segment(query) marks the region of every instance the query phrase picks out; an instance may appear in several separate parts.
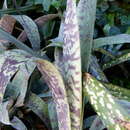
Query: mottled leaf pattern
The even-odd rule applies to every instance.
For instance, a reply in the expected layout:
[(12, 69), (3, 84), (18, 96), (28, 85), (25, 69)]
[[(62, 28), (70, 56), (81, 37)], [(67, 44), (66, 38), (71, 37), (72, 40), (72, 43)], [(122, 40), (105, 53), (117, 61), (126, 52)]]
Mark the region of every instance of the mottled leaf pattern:
[(58, 120), (58, 125), (60, 130), (71, 130), (71, 124), (70, 117), (69, 106), (67, 98), (67, 96), (64, 84), (62, 78), (60, 74), (54, 65), (47, 61), (43, 60), (38, 60), (36, 61), (38, 68), (42, 74), (46, 83), (47, 83), (52, 92), (52, 96), (56, 105), (56, 108)]
[[(40, 28), (42, 26), (47, 22), (59, 16), (57, 15), (59, 14), (47, 14), (49, 15), (45, 15), (40, 17), (36, 19), (35, 18), (35, 22)], [(24, 31), (19, 35), (18, 40), (19, 40), (23, 42), (27, 40), (27, 36), (25, 31)]]
[(107, 63), (104, 64), (102, 68), (104, 70), (113, 66), (117, 65), (126, 61), (130, 60), (130, 53), (126, 53), (128, 54), (124, 54), (119, 57), (118, 57), (114, 59), (113, 59)]
[(33, 21), (32, 19), (25, 15), (13, 15), (12, 17), (19, 21), (20, 23), (23, 27), (31, 43), (32, 47), (35, 51), (38, 51), (40, 48), (40, 37), (37, 26), (36, 25)]
[(95, 39), (93, 43), (93, 49), (98, 48), (105, 45), (121, 44), (124, 43), (130, 43), (130, 35), (126, 34), (119, 34), (121, 35), (117, 35), (108, 37)]
[(103, 85), (109, 90), (111, 94), (119, 99), (123, 99), (129, 101), (130, 101), (130, 90), (125, 88), (119, 87), (121, 86), (114, 85), (110, 83), (104, 83), (103, 81)]
[(0, 40), (6, 40), (10, 42), (14, 43), (17, 48), (22, 49), (33, 55), (35, 55), (35, 54), (32, 49), (31, 49), (27, 46), (25, 45), (14, 37), (12, 36), (1, 28), (0, 29)]
[(82, 96), (81, 77), (81, 67), (80, 50), (80, 46), (79, 33), (78, 22), (76, 12), (76, 4), (74, 0), (67, 0), (67, 5), (65, 18), (64, 29), (64, 36), (63, 55), (64, 66), (65, 76), (65, 80), (68, 97), (69, 104), (70, 108), (71, 116), (71, 125), (72, 129), (74, 129), (79, 130), (81, 126), (80, 123), (81, 114), (82, 106)]
[(15, 75), (13, 79), (12, 84), (13, 85), (18, 87), (20, 91), (19, 95), (17, 99), (17, 103), (16, 101), (15, 106), (19, 107), (24, 105), (24, 101), (26, 94), (28, 85), (29, 79), (36, 66), (36, 65), (35, 63), (30, 61), (29, 59), (27, 62), (22, 64), (19, 68), (19, 70), (16, 75)]
[(52, 130), (58, 130), (58, 122), (57, 118), (56, 107), (55, 102), (51, 101), (48, 103), (48, 109), (50, 121)]
[(35, 114), (39, 116), (41, 120), (45, 123), (49, 130), (50, 128), (50, 123), (48, 117), (48, 108), (46, 103), (39, 97), (35, 94), (33, 93), (32, 92), (29, 96), (29, 97), (26, 102), (25, 105), (27, 107), (31, 109)]
[(16, 55), (14, 54), (10, 55), (11, 53), (9, 51), (5, 53), (0, 55), (1, 56), (0, 63), (0, 102), (2, 102), (4, 93), (7, 85), (11, 78), (16, 72), (18, 69), (18, 68), (20, 65), (21, 64), (24, 62), (24, 59), (18, 58), (20, 59), (14, 59), (19, 57), (14, 56)]
[(108, 129), (116, 130), (116, 129), (120, 130), (130, 128), (130, 118), (127, 112), (116, 102), (114, 97), (110, 94), (108, 90), (106, 90), (104, 86), (98, 81), (89, 74), (84, 74), (84, 78), (85, 82), (84, 83), (84, 92), (88, 94), (89, 99), (92, 105), (96, 111), (97, 113), (101, 118), (103, 122)]
[(88, 71), (90, 60), (91, 53), (93, 40), (94, 25), (95, 21), (96, 4), (97, 0), (80, 0), (78, 4), (77, 10), (78, 18), (80, 33), (81, 50), (82, 62), (82, 68), (84, 72)]
[(1, 108), (0, 113), (0, 121), (3, 123), (9, 124), (9, 123), (8, 119), (5, 119), (7, 116), (8, 118), (7, 113), (8, 112), (4, 112), (4, 115), (3, 112), (4, 111), (7, 109), (2, 107), (4, 106), (2, 102), (3, 101), (3, 97), (5, 92), (5, 90), (7, 86), (7, 85), (12, 77), (16, 72), (17, 71), (18, 71), (20, 66), (24, 64), (28, 61), (29, 61), (33, 60), (31, 59), (31, 55), (30, 57), (29, 54), (21, 50), (22, 51), (18, 50), (10, 50), (12, 51), (7, 51), (2, 54), (0, 54), (0, 58), (1, 56), (0, 61), (0, 110)]

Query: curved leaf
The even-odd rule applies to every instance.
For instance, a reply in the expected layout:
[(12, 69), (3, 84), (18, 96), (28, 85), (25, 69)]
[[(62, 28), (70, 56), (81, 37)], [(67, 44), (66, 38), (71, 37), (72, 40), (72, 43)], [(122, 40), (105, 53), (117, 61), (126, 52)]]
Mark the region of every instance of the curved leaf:
[(29, 79), (36, 66), (37, 65), (33, 62), (30, 61), (32, 60), (27, 60), (29, 61), (25, 61), (27, 62), (23, 64), (19, 67), (19, 70), (14, 77), (11, 83), (13, 84), (11, 85), (17, 86), (19, 89), (19, 95), (17, 99), (17, 102), (15, 104), (16, 107), (19, 107), (24, 105), (24, 101), (26, 94), (28, 86)]
[[(5, 51), (4, 53), (0, 54), (0, 81), (0, 122), (7, 124), (10, 124), (9, 119), (7, 120), (5, 120), (6, 117), (10, 118), (7, 115), (6, 108), (3, 108), (4, 106), (3, 102), (2, 104), (4, 94), (5, 92), (5, 88), (6, 90), (7, 85), (14, 74), (18, 71), (20, 66), (24, 64), (28, 61), (31, 61), (32, 60), (30, 55), (27, 53), (21, 50), (13, 50), (9, 51)], [(3, 115), (3, 111), (5, 111), (4, 113)], [(8, 104), (5, 106), (6, 107)], [(3, 110), (4, 109), (6, 110)]]
[(117, 65), (126, 61), (130, 60), (130, 53), (126, 53), (128, 54), (123, 54), (123, 55), (114, 59), (113, 59), (107, 63), (104, 64), (102, 68), (104, 70), (113, 66)]
[(12, 120), (11, 121), (11, 126), (17, 130), (27, 130), (26, 126), (24, 124), (20, 119), (15, 116), (14, 116)]
[[(51, 20), (59, 16), (58, 14), (47, 14), (49, 15), (45, 15), (40, 17), (34, 20), (36, 21), (33, 21), (38, 25), (36, 26), (40, 26), (39, 27), (44, 25), (44, 24), (50, 20)], [(27, 40), (27, 36), (25, 31), (24, 31), (19, 35), (18, 40), (19, 40), (23, 42)]]
[(16, 19), (16, 20), (20, 22), (20, 23), (23, 27), (31, 43), (33, 49), (36, 51), (40, 50), (40, 37), (37, 26), (33, 20), (27, 16), (25, 15), (12, 15), (12, 17)]
[(119, 34), (121, 35), (117, 35), (108, 37), (95, 39), (93, 43), (93, 49), (95, 49), (103, 46), (106, 45), (120, 44), (125, 43), (130, 43), (130, 35), (126, 34)]
[(14, 37), (12, 36), (1, 28), (0, 29), (0, 39), (2, 40), (6, 40), (10, 42), (14, 43), (17, 48), (24, 50), (29, 53), (33, 55), (35, 55), (35, 54), (32, 49), (31, 49), (27, 46), (18, 40)]
[(32, 92), (29, 96), (29, 97), (26, 102), (25, 105), (25, 106), (29, 108), (39, 117), (40, 117), (41, 120), (45, 123), (49, 130), (50, 128), (49, 115), (48, 111), (48, 107), (46, 103), (39, 97), (33, 93)]
[(109, 90), (111, 94), (119, 99), (123, 99), (129, 101), (130, 101), (130, 90), (125, 88), (123, 88), (119, 86), (108, 83), (103, 83), (105, 87)]
[(87, 93), (88, 96), (92, 106), (93, 106), (97, 113), (101, 118), (106, 127), (109, 129), (115, 130), (116, 129), (123, 130), (129, 128), (130, 128), (130, 118), (128, 114), (123, 107), (122, 107), (117, 103), (115, 99), (105, 88), (102, 84), (90, 75), (89, 74), (85, 74), (84, 77), (84, 93)]
[(52, 129), (53, 130), (58, 130), (58, 123), (56, 111), (56, 107), (54, 106), (56, 106), (54, 102), (52, 101), (51, 100), (48, 104), (48, 108), (50, 120), (51, 125)]
[(82, 95), (81, 76), (81, 65), (80, 48), (80, 44), (79, 33), (78, 22), (76, 12), (76, 4), (74, 0), (67, 0), (67, 4), (66, 13), (65, 19), (63, 36), (64, 40), (63, 51), (63, 58), (65, 77), (65, 82), (68, 96), (68, 100), (70, 108), (71, 116), (71, 125), (72, 129), (74, 129), (79, 130), (81, 126), (82, 126), (80, 122), (81, 122), (82, 101)]
[(39, 70), (42, 74), (46, 83), (47, 83), (52, 92), (52, 96), (56, 105), (56, 108), (58, 120), (58, 125), (60, 130), (71, 130), (71, 126), (70, 115), (68, 102), (65, 88), (62, 78), (60, 74), (54, 65), (49, 62), (45, 60), (40, 60), (40, 59), (36, 61), (37, 65), (37, 66)]

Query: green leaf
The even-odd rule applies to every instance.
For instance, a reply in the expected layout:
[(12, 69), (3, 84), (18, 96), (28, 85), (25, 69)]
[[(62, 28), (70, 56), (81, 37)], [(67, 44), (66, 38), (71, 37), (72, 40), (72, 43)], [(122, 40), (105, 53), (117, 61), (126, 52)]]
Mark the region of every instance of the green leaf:
[(8, 117), (9, 119), (6, 109), (7, 104), (6, 106), (1, 102), (3, 102), (3, 98), (5, 93), (5, 90), (7, 86), (11, 79), (14, 75), (19, 69), (19, 67), (27, 62), (32, 60), (32, 57), (25, 52), (21, 50), (13, 50), (9, 51), (5, 51), (4, 53), (0, 54), (0, 81), (0, 122), (7, 124), (9, 124), (10, 123)]
[(18, 40), (14, 37), (10, 35), (10, 34), (6, 32), (2, 29), (0, 27), (0, 39), (2, 40), (6, 40), (10, 42), (14, 43), (17, 48), (24, 50), (29, 53), (33, 55), (36, 55), (36, 53), (34, 53), (32, 49), (31, 49), (27, 46)]
[(128, 54), (124, 54), (120, 56), (115, 58), (116, 59), (113, 59), (107, 63), (105, 63), (102, 67), (103, 70), (107, 69), (113, 66), (117, 65), (126, 61), (130, 60), (130, 53), (126, 53)]
[[(42, 26), (43, 26), (49, 21), (59, 16), (58, 14), (47, 14), (49, 15), (44, 15), (40, 17), (39, 16), (36, 20), (35, 18), (35, 22), (40, 29)], [(27, 36), (24, 30), (19, 36), (18, 39), (19, 40), (23, 42), (25, 42), (27, 40)]]
[(107, 45), (119, 44), (126, 43), (130, 43), (130, 35), (126, 34), (118, 34), (120, 35), (110, 36), (108, 37), (95, 39), (93, 43), (93, 49), (94, 49)]
[(22, 65), (19, 67), (19, 70), (14, 77), (11, 83), (13, 84), (11, 85), (17, 86), (19, 89), (19, 95), (17, 99), (17, 102), (15, 104), (16, 107), (19, 107), (24, 105), (24, 101), (26, 94), (28, 86), (29, 79), (36, 66), (36, 65), (33, 61), (32, 63), (30, 59), (29, 61), (25, 62), (27, 63)]
[(101, 82), (98, 81), (89, 74), (85, 74), (84, 77), (84, 93), (88, 94), (89, 100), (91, 104), (94, 108), (97, 113), (105, 125), (108, 129), (113, 130), (117, 129), (122, 130), (130, 128), (130, 118), (128, 114), (125, 109), (118, 104), (115, 99), (104, 86)]
[(87, 72), (89, 67), (90, 61), (91, 52), (92, 48), (93, 39), (94, 27), (96, 11), (96, 4), (97, 0), (80, 0), (78, 4), (77, 11), (78, 15), (78, 19), (80, 32), (80, 36), (81, 48), (82, 64), (82, 70), (85, 72)]
[(37, 26), (33, 20), (27, 16), (25, 15), (12, 15), (12, 17), (16, 19), (16, 20), (20, 22), (20, 23), (23, 27), (31, 43), (33, 49), (36, 51), (40, 50), (40, 37)]
[(40, 72), (41, 72), (44, 79), (50, 89), (52, 93), (52, 96), (56, 105), (57, 116), (58, 118), (58, 123), (59, 129), (71, 130), (71, 126), (70, 115), (69, 106), (66, 92), (63, 80), (60, 74), (54, 65), (49, 62), (45, 60), (39, 60), (41, 59), (37, 60), (36, 59), (37, 66)]
[(35, 0), (35, 4), (42, 4), (43, 7), (45, 11), (49, 11), (51, 4), (52, 0)]
[(9, 82), (11, 78), (18, 70), (20, 65), (24, 64), (26, 62), (32, 58), (29, 55), (23, 51), (17, 50), (10, 50), (12, 51), (7, 51), (1, 54), (0, 55), (1, 59), (0, 60), (0, 91), (1, 89), (0, 94), (0, 102), (2, 102), (3, 98), (3, 96), (5, 92), (6, 87)]
[(46, 38), (51, 37), (54, 29), (55, 23), (55, 21), (49, 21), (43, 26), (42, 26), (39, 28), (43, 35), (44, 39), (48, 39)]
[(119, 86), (108, 83), (103, 83), (105, 87), (109, 90), (111, 94), (119, 99), (130, 101), (130, 90), (125, 88), (123, 88)]
[(63, 39), (64, 37), (63, 54), (64, 71), (65, 75), (64, 75), (67, 92), (68, 100), (70, 108), (71, 116), (71, 129), (80, 129), (81, 126), (82, 128), (81, 122), (82, 122), (81, 118), (82, 104), (82, 94), (81, 75), (81, 64), (80, 47), (79, 30), (78, 25), (78, 21), (76, 11), (76, 2), (73, 0), (67, 0), (67, 5), (65, 19), (64, 26)]
[(48, 109), (50, 120), (52, 130), (58, 130), (58, 123), (56, 111), (56, 107), (55, 102), (51, 101), (48, 103)]
[(25, 105), (25, 106), (30, 108), (38, 117), (40, 117), (41, 120), (45, 123), (48, 128), (50, 128), (49, 115), (48, 111), (48, 107), (46, 103), (39, 97), (33, 93), (32, 92), (29, 96), (29, 97), (26, 102)]
[(46, 0), (48, 1), (44, 0), (43, 0), (42, 4), (43, 6), (45, 11), (49, 11), (51, 4), (52, 0)]

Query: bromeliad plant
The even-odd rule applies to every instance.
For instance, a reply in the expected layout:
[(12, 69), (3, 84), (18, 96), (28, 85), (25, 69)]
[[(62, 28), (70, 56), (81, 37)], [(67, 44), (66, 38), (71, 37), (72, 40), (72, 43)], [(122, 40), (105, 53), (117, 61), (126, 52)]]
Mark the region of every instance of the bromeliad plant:
[[(27, 112), (31, 110), (43, 121), (47, 129), (62, 130), (81, 130), (86, 128), (86, 123), (91, 130), (100, 130), (106, 128), (113, 130), (121, 130), (130, 129), (130, 109), (129, 111), (130, 101), (129, 90), (115, 86), (109, 83), (102, 70), (128, 60), (130, 56), (129, 52), (116, 57), (103, 49), (102, 46), (108, 45), (119, 44), (130, 42), (130, 35), (124, 34), (103, 38), (93, 39), (95, 17), (96, 11), (96, 0), (80, 0), (76, 7), (76, 1), (72, 0), (67, 0), (65, 15), (65, 18), (61, 18), (61, 24), (58, 37), (51, 40), (53, 42), (48, 46), (55, 46), (55, 60), (52, 64), (43, 50), (48, 48), (46, 47), (41, 50), (40, 45), (40, 37), (37, 26), (42, 26), (45, 22), (59, 16), (55, 14), (41, 17), (34, 21), (27, 16), (23, 15), (4, 16), (1, 21), (0, 37), (1, 41), (0, 60), (0, 121), (2, 124), (11, 125), (14, 129), (26, 130), (27, 128), (19, 118), (19, 114), (16, 114), (18, 108), (23, 107)], [(11, 32), (8, 27), (3, 26), (2, 21), (7, 22), (6, 18), (10, 19), (14, 21), (13, 25), (10, 26), (12, 31), (16, 19), (23, 27), (25, 32), (22, 32), (18, 39), (17, 39), (6, 32)], [(109, 56), (113, 57), (113, 59), (104, 64), (101, 69), (93, 53), (95, 50), (103, 52)], [(84, 119), (84, 111), (88, 111), (84, 108), (88, 99), (97, 114), (95, 115)], [(32, 49), (20, 41), (25, 41), (28, 36)], [(13, 43), (17, 49), (8, 49), (9, 42)]]

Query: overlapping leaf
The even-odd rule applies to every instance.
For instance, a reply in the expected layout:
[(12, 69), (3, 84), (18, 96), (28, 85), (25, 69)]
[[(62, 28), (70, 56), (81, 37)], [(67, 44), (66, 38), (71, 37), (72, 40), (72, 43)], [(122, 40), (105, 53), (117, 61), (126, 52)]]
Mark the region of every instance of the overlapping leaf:
[(32, 47), (35, 51), (38, 51), (40, 48), (40, 37), (37, 26), (33, 21), (32, 19), (25, 15), (13, 15), (13, 19), (14, 18), (20, 22), (24, 29), (31, 43)]
[(48, 109), (49, 115), (51, 126), (52, 129), (57, 130), (58, 128), (58, 123), (56, 111), (56, 106), (54, 102), (52, 101), (51, 100), (48, 104)]
[(27, 46), (25, 45), (14, 37), (12, 36), (1, 28), (0, 29), (0, 39), (2, 40), (6, 40), (15, 44), (17, 48), (24, 50), (33, 55), (35, 55), (35, 53), (31, 50), (33, 49), (31, 49)]
[(9, 120), (8, 119), (6, 120), (2, 120), (7, 117), (8, 117), (6, 113), (6, 115), (3, 115), (2, 110), (3, 112), (3, 102), (2, 104), (4, 94), (5, 92), (5, 88), (6, 90), (7, 85), (12, 77), (19, 69), (19, 67), (28, 61), (31, 61), (32, 60), (30, 55), (27, 53), (23, 51), (17, 50), (13, 50), (11, 51), (7, 51), (2, 54), (0, 54), (1, 58), (0, 59), (0, 110), (1, 108), (0, 115), (1, 113), (0, 117), (0, 121), (4, 123), (9, 124)]
[(123, 107), (122, 107), (117, 103), (115, 99), (105, 88), (101, 83), (94, 78), (88, 74), (86, 74), (84, 75), (85, 81), (84, 86), (85, 84), (84, 92), (88, 94), (89, 99), (92, 105), (96, 111), (97, 113), (101, 118), (106, 127), (113, 130), (117, 129), (121, 130), (125, 129), (129, 129), (130, 127), (130, 118), (128, 114)]
[[(59, 14), (47, 14), (49, 15), (45, 15), (40, 17), (36, 19), (35, 18), (35, 22), (40, 28), (42, 26), (47, 22), (59, 16), (57, 15)], [(19, 40), (23, 42), (27, 39), (27, 36), (25, 31), (24, 31), (19, 35), (18, 40)]]
[(20, 91), (19, 90), (19, 94), (16, 104), (15, 102), (15, 106), (20, 107), (18, 106), (22, 106), (24, 105), (24, 101), (26, 94), (29, 81), (29, 79), (36, 66), (37, 65), (33, 63), (35, 62), (32, 62), (29, 60), (21, 66), (19, 67), (19, 71), (17, 73), (14, 77), (12, 83), (11, 81), (12, 85), (13, 85), (18, 87)]
[(72, 129), (74, 129), (79, 130), (81, 126), (80, 121), (81, 117), (82, 105), (82, 95), (81, 76), (81, 68), (80, 49), (80, 43), (79, 34), (78, 21), (76, 11), (76, 4), (74, 0), (67, 0), (67, 5), (65, 18), (64, 29), (64, 35), (63, 56), (64, 65), (65, 79), (66, 86), (68, 97), (69, 104), (71, 113), (71, 125)]
[(42, 74), (46, 83), (47, 83), (52, 92), (52, 96), (56, 105), (56, 108), (58, 120), (58, 125), (60, 130), (71, 130), (71, 126), (70, 115), (69, 106), (66, 92), (64, 84), (62, 78), (60, 74), (54, 65), (47, 61), (43, 60), (37, 60), (36, 62), (39, 70)]
[(45, 123), (49, 130), (50, 128), (49, 115), (48, 111), (48, 107), (46, 103), (39, 97), (33, 93), (31, 93), (28, 98), (26, 102), (25, 106), (30, 108), (35, 114), (39, 116), (41, 120)]
[(124, 54), (114, 59), (113, 59), (107, 63), (104, 64), (102, 68), (104, 69), (102, 70), (104, 70), (111, 67), (115, 65), (117, 65), (126, 61), (130, 60), (130, 53), (126, 53), (128, 54)]

